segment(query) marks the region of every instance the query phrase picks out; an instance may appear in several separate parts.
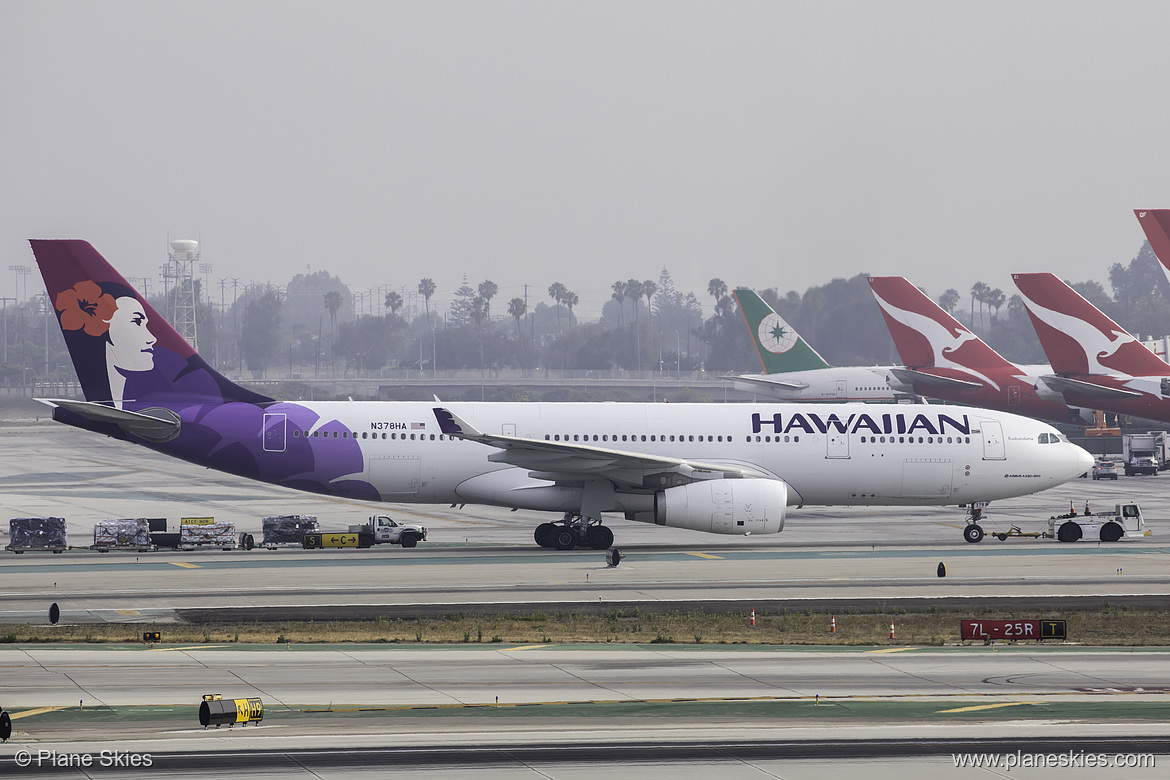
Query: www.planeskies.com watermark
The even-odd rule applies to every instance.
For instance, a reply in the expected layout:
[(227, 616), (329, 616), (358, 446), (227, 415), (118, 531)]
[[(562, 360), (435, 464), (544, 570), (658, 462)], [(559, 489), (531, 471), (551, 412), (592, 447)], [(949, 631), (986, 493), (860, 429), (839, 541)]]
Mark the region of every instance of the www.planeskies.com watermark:
[(1008, 771), (1017, 768), (1025, 769), (1032, 768), (1117, 768), (1150, 769), (1155, 768), (1155, 754), (1127, 753), (1110, 754), (1071, 750), (1063, 753), (1027, 753), (1020, 751), (1005, 754), (983, 753), (951, 754), (955, 767), (1002, 769)]

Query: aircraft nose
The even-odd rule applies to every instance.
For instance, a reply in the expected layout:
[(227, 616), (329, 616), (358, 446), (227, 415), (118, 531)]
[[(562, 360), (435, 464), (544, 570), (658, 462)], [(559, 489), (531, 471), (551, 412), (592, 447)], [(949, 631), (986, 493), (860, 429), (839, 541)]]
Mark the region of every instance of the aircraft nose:
[(1078, 475), (1088, 472), (1093, 466), (1095, 462), (1095, 458), (1088, 452), (1084, 449), (1076, 445), (1072, 445), (1076, 448), (1076, 453), (1075, 457), (1077, 466), (1076, 473)]

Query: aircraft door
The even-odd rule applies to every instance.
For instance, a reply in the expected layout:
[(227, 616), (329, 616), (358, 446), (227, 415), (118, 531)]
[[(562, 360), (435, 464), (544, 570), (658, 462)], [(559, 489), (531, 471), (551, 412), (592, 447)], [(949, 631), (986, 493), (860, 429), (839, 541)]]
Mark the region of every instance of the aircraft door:
[(501, 425), (501, 435), (508, 436), (516, 436), (516, 423), (505, 423)]
[(368, 471), (368, 480), (384, 499), (395, 496), (413, 496), (418, 494), (421, 482), (421, 458), (409, 456), (370, 457)]
[(849, 435), (841, 432), (831, 429), (827, 432), (826, 441), (826, 458), (850, 458), (849, 439)]
[(265, 413), (263, 419), (262, 442), (263, 450), (269, 452), (284, 452), (286, 448), (286, 438), (287, 416), (282, 413)]
[(905, 459), (903, 465), (902, 498), (945, 498), (951, 495), (953, 478), (953, 463), (946, 459)]
[(1017, 385), (1009, 385), (1008, 390), (1008, 403), (1012, 406), (1018, 406), (1021, 402), (1021, 388)]
[(1006, 455), (1001, 423), (997, 421), (982, 420), (980, 425), (983, 437), (984, 449), (983, 460), (1006, 460)]
[(843, 399), (848, 398), (847, 380), (836, 380), (836, 397)]

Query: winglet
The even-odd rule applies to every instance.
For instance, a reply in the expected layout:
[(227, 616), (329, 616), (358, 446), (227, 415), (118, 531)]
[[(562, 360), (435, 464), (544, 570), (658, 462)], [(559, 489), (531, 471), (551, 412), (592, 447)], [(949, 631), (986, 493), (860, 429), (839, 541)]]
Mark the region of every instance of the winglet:
[(454, 437), (473, 437), (482, 436), (482, 433), (444, 407), (435, 407), (433, 410), (442, 433)]

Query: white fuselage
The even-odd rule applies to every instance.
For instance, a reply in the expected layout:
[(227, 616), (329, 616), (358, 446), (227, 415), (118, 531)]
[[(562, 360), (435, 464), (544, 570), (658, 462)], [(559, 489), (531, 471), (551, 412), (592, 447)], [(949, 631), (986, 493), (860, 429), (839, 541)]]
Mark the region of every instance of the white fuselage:
[[(796, 404), (454, 403), (444, 406), (485, 433), (564, 443), (567, 447), (587, 447), (753, 469), (788, 484), (788, 505), (947, 505), (1020, 496), (1056, 486), (1089, 470), (1093, 458), (1045, 423), (1002, 412), (930, 405)], [(396, 402), (277, 403), (265, 410), (272, 415), (297, 406), (318, 414), (318, 423), (308, 431), (288, 429), (286, 437), (311, 436), (324, 425), (337, 422), (361, 449), (363, 471), (345, 477), (369, 482), (386, 502), (475, 503), (549, 511), (571, 511), (581, 503), (581, 482), (533, 478), (531, 469), (488, 460), (499, 448), (440, 434), (432, 403)], [(643, 491), (620, 491), (614, 511), (645, 511)], [(332, 438), (313, 447), (327, 457)], [(264, 452), (277, 465), (282, 452)]]
[(770, 374), (754, 374), (729, 377), (737, 390), (786, 401), (826, 401), (891, 402), (899, 398), (905, 398), (905, 394), (897, 392), (887, 384), (885, 367), (832, 367)]

